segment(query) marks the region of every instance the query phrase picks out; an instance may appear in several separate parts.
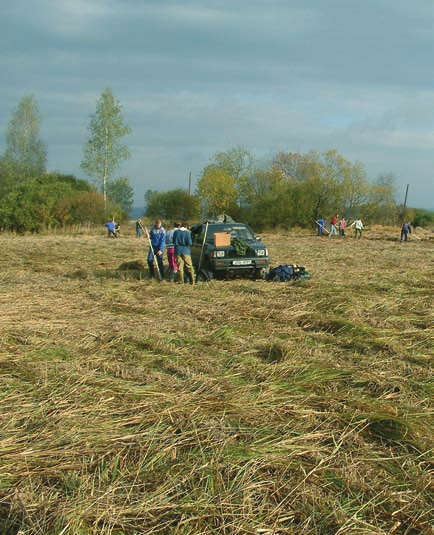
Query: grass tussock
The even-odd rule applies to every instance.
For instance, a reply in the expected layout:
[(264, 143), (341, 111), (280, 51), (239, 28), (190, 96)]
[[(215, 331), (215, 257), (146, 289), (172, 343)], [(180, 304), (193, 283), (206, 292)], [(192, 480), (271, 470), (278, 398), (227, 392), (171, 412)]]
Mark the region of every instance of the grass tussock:
[(381, 228), (359, 240), (318, 238), (304, 235), (264, 235), (274, 265), (295, 262), (305, 266), (313, 278), (295, 283), (236, 280), (182, 286), (148, 279), (145, 242), (128, 236), (114, 241), (101, 236), (1, 237), (3, 254), (0, 261), (0, 533), (7, 535), (171, 534), (175, 535), (228, 534), (352, 535), (367, 534), (427, 535), (433, 532), (433, 391), (432, 368), (434, 329), (432, 301), (434, 250), (429, 238), (402, 244)]

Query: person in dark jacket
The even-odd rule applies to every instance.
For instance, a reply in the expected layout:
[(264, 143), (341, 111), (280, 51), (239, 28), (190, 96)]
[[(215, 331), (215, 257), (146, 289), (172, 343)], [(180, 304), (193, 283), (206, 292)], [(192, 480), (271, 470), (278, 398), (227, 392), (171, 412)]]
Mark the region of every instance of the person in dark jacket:
[(408, 240), (408, 235), (411, 234), (412, 231), (411, 226), (409, 222), (405, 222), (402, 227), (401, 230), (401, 236), (400, 240), (401, 242), (403, 241), (407, 242)]
[(160, 219), (157, 219), (148, 236), (152, 247), (150, 247), (147, 260), (151, 278), (154, 278), (155, 274), (154, 258), (154, 254), (157, 260), (158, 265), (158, 269), (160, 273), (160, 278), (162, 279), (164, 275), (164, 250), (166, 235), (165, 229), (163, 228), (162, 223)]
[(182, 223), (181, 227), (176, 229), (173, 235), (174, 252), (175, 252), (176, 261), (178, 268), (178, 282), (184, 283), (184, 267), (190, 281), (190, 284), (194, 285), (195, 278), (190, 249), (192, 242), (191, 235), (187, 223)]

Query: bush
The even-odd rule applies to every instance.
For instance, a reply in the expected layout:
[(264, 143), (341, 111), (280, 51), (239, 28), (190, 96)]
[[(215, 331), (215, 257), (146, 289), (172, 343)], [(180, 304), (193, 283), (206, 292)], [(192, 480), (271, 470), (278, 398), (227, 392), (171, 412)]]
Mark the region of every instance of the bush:
[(414, 209), (414, 215), (412, 223), (414, 227), (429, 227), (434, 225), (434, 212), (424, 209)]

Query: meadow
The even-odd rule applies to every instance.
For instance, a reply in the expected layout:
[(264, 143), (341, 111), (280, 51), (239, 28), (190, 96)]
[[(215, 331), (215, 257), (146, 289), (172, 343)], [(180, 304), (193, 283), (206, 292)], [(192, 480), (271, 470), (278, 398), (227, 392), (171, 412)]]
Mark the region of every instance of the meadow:
[(399, 229), (369, 229), (360, 240), (320, 237), (300, 232), (263, 233), (273, 265), (299, 263), (311, 274), (311, 279), (286, 283), (244, 280), (214, 281), (193, 286), (148, 280), (145, 239), (136, 239), (131, 228), (119, 239), (107, 239), (105, 232), (74, 232), (29, 236), (0, 235), (0, 533), (4, 535), (94, 535), (123, 534), (196, 535), (203, 534), (324, 535), (365, 534), (427, 535), (433, 533), (433, 394), (434, 316), (433, 312), (434, 234), (419, 228), (408, 243), (399, 243)]

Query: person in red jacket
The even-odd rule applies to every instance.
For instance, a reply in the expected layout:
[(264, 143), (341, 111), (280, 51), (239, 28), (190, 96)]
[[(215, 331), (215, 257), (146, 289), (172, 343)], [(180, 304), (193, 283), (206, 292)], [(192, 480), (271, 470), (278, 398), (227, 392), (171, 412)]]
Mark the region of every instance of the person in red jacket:
[(332, 237), (333, 235), (337, 235), (336, 223), (337, 225), (339, 215), (337, 214), (334, 216), (333, 216), (330, 222), (330, 228), (329, 237)]

